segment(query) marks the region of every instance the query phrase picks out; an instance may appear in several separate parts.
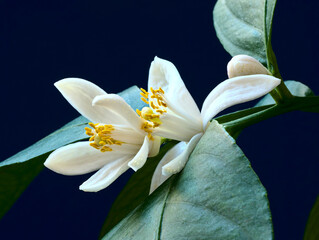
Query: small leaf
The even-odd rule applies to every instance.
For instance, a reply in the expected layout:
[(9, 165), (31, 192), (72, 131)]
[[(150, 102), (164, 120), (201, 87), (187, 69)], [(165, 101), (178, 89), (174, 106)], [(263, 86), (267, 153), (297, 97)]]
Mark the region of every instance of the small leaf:
[(319, 238), (319, 198), (318, 196), (313, 207), (310, 213), (307, 223), (303, 240), (318, 240)]
[(227, 52), (228, 52), (233, 56), (240, 54), (244, 54), (249, 55), (255, 58), (265, 65), (277, 77), (279, 73), (277, 67), (276, 59), (271, 46), (271, 33), (273, 16), (276, 0), (218, 0), (215, 6), (213, 13), (214, 26), (218, 37)]
[(266, 192), (260, 181), (252, 169), (248, 160), (235, 142), (217, 122), (213, 121), (191, 155), (185, 168), (181, 173), (173, 176), (152, 194), (137, 208), (110, 231), (103, 239), (164, 239), (168, 240), (179, 239), (238, 239), (265, 240), (273, 238), (271, 219)]
[(175, 145), (178, 141), (170, 141), (160, 148), (160, 153), (156, 156), (148, 159), (145, 165), (141, 169), (134, 173), (125, 186), (114, 202), (110, 210), (101, 230), (100, 237), (101, 238), (111, 229), (125, 217), (134, 209), (144, 201), (149, 195), (151, 180), (156, 167), (159, 162), (166, 152)]
[[(43, 164), (49, 154), (56, 149), (67, 144), (81, 140), (87, 139), (87, 135), (85, 133), (84, 128), (88, 121), (85, 117), (80, 116), (67, 124), (60, 129), (51, 134), (29, 147), (4, 161), (0, 162), (0, 219), (6, 213), (30, 183), (40, 172), (43, 168)], [(144, 102), (140, 101), (139, 89), (135, 86), (133, 86), (124, 91), (119, 94), (131, 105), (133, 109), (145, 107)]]

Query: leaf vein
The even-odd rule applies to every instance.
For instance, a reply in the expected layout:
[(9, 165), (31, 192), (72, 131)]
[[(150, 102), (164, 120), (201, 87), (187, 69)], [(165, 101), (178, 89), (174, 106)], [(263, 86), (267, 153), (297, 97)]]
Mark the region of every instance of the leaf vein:
[(260, 29), (252, 25), (248, 22), (236, 15), (227, 4), (227, 1), (223, 1), (225, 2), (225, 6), (227, 10), (228, 10), (231, 15), (232, 15), (238, 20), (246, 25), (251, 27), (255, 29), (256, 31), (261, 32), (262, 32), (262, 29)]

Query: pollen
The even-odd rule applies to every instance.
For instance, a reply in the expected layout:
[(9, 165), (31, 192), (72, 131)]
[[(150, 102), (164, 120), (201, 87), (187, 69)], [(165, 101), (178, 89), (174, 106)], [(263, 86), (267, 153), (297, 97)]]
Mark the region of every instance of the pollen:
[(145, 120), (142, 125), (141, 129), (148, 133), (148, 137), (152, 140), (154, 139), (152, 136), (153, 129), (160, 126), (162, 123), (161, 119), (160, 119), (163, 114), (167, 113), (167, 102), (166, 102), (164, 94), (165, 94), (164, 90), (160, 87), (158, 89), (154, 89), (150, 86), (150, 92), (147, 92), (145, 89), (141, 88), (141, 100), (147, 104), (151, 107), (145, 107), (141, 110), (136, 110), (137, 114), (143, 119)]
[(111, 137), (111, 134), (115, 129), (113, 125), (105, 125), (98, 123), (89, 123), (89, 126), (93, 128), (85, 127), (85, 132), (90, 138), (89, 137), (90, 146), (99, 150), (102, 152), (112, 151), (111, 145), (122, 145), (124, 142), (115, 139)]
[[(149, 104), (151, 108), (161, 115), (167, 112), (166, 107), (167, 109), (167, 103), (164, 96), (165, 92), (164, 91), (160, 86), (159, 89), (153, 89), (151, 86), (150, 88), (150, 92), (147, 92), (145, 89), (141, 88), (141, 100), (147, 104)], [(144, 117), (140, 115), (141, 111), (137, 111), (137, 112), (140, 116), (144, 118)]]

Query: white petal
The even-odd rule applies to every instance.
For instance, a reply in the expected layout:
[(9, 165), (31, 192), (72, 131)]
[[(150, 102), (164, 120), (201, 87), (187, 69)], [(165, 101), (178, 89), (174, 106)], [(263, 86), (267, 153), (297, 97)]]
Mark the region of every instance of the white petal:
[(60, 148), (51, 153), (45, 162), (44, 165), (48, 168), (58, 173), (66, 175), (76, 175), (88, 173), (96, 170), (100, 168), (109, 162), (113, 161), (124, 156), (134, 156), (137, 151), (136, 147), (129, 145), (125, 146), (124, 144), (121, 146), (116, 145), (112, 146), (113, 151), (103, 153), (89, 145), (89, 142), (79, 142), (77, 143), (71, 144)]
[(232, 78), (224, 81), (214, 88), (204, 101), (201, 113), (203, 118), (204, 129), (206, 127), (208, 122), (221, 111), (231, 106), (241, 103), (253, 100), (262, 96), (266, 94), (272, 90), (279, 85), (281, 80), (277, 78), (267, 75), (258, 74), (254, 75), (243, 76)]
[(108, 163), (106, 165), (93, 175), (79, 187), (79, 189), (88, 192), (96, 192), (101, 190), (107, 187), (113, 182), (123, 173), (130, 168), (128, 166), (127, 164), (130, 158), (126, 157), (124, 157)]
[(177, 144), (168, 151), (163, 157), (157, 166), (154, 172), (151, 183), (150, 192), (151, 193), (157, 188), (171, 176), (172, 175), (163, 175), (162, 172), (162, 167), (168, 163), (173, 159), (174, 159), (180, 155), (181, 154), (182, 154), (186, 147), (186, 142), (180, 142)]
[(259, 61), (252, 57), (247, 55), (236, 55), (231, 59), (227, 65), (227, 69), (228, 77), (231, 78), (239, 76), (249, 75), (258, 74), (262, 74), (271, 75), (267, 68), (264, 67)]
[(186, 145), (183, 152), (178, 156), (170, 161), (170, 162), (163, 166), (162, 170), (162, 174), (170, 176), (170, 175), (175, 174), (179, 172), (183, 169), (185, 165), (188, 160), (189, 156), (190, 155), (202, 136), (203, 134), (204, 133), (199, 133), (192, 137), (192, 138)]
[[(90, 82), (83, 79), (77, 78), (67, 78), (59, 81), (54, 84), (57, 88), (71, 105), (82, 115), (92, 121), (96, 123), (108, 120), (106, 114), (99, 108), (92, 108), (92, 102), (95, 97), (99, 95), (103, 95), (107, 93), (96, 85)], [(115, 123), (112, 121), (108, 121), (108, 123)]]
[(135, 171), (136, 171), (142, 167), (145, 163), (149, 154), (150, 145), (150, 141), (148, 137), (149, 136), (145, 136), (143, 145), (142, 146), (139, 151), (135, 156), (128, 164), (129, 168), (130, 167)]
[(92, 103), (94, 107), (97, 107), (101, 109), (105, 112), (112, 116), (113, 119), (116, 119), (116, 122), (119, 124), (123, 123), (124, 124), (131, 127), (141, 134), (145, 134), (145, 133), (141, 128), (143, 121), (131, 107), (127, 104), (123, 98), (115, 94), (110, 94), (106, 95), (101, 95), (94, 98), (93, 103)]
[(178, 115), (182, 116), (190, 121), (195, 122), (195, 124), (201, 124), (200, 119), (201, 119), (199, 110), (195, 102), (187, 89), (176, 68), (171, 62), (155, 57), (154, 61), (151, 64), (149, 72), (148, 88), (150, 92), (150, 87), (157, 89), (160, 87), (164, 90), (165, 94), (164, 94), (168, 107)]
[(199, 133), (192, 138), (188, 143), (184, 142), (181, 142), (177, 144), (171, 149), (166, 153), (156, 168), (153, 175), (151, 184), (150, 193), (151, 193), (164, 182), (172, 175), (177, 173), (181, 171), (184, 167), (188, 160), (189, 156), (193, 150), (203, 134)]
[(144, 141), (145, 133), (146, 132), (141, 132), (144, 134), (141, 134), (137, 133), (135, 129), (121, 125), (114, 125), (116, 124), (112, 125), (114, 128), (114, 129), (111, 133), (111, 137), (116, 140), (118, 140), (129, 144), (142, 145)]
[(188, 142), (194, 135), (200, 132), (203, 132), (202, 124), (194, 124), (194, 123), (187, 120), (188, 119), (183, 119), (176, 115), (168, 112), (169, 113), (164, 113), (161, 117), (162, 124), (158, 127), (157, 127), (153, 130), (153, 134), (166, 138), (172, 139), (180, 141), (184, 141)]
[(149, 157), (153, 157), (157, 155), (159, 152), (161, 144), (161, 137), (155, 136), (153, 136), (153, 140), (151, 142), (150, 140), (151, 146), (151, 148), (149, 153)]

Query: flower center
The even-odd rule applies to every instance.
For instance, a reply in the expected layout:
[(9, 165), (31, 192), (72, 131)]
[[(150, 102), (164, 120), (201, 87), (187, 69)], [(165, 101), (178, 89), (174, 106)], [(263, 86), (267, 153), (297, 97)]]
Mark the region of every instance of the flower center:
[(99, 123), (93, 124), (95, 123), (89, 123), (89, 125), (94, 129), (88, 128), (90, 127), (85, 127), (86, 132), (85, 133), (90, 137), (89, 141), (91, 142), (90, 145), (91, 146), (101, 151), (101, 152), (112, 151), (112, 148), (109, 146), (114, 144), (118, 145), (122, 145), (124, 142), (115, 139), (111, 137), (111, 134), (115, 129), (113, 125), (104, 125)]
[(162, 115), (167, 112), (167, 104), (164, 97), (164, 90), (161, 88), (154, 90), (151, 86), (150, 90), (152, 91), (150, 93), (145, 90), (146, 89), (141, 88), (141, 100), (146, 103), (150, 105), (150, 107), (144, 107), (141, 111), (137, 109), (136, 111), (138, 115), (146, 121), (142, 124), (141, 129), (148, 133), (149, 138), (153, 141), (153, 138), (151, 134), (153, 129), (161, 125), (162, 123), (160, 119), (161, 115)]

